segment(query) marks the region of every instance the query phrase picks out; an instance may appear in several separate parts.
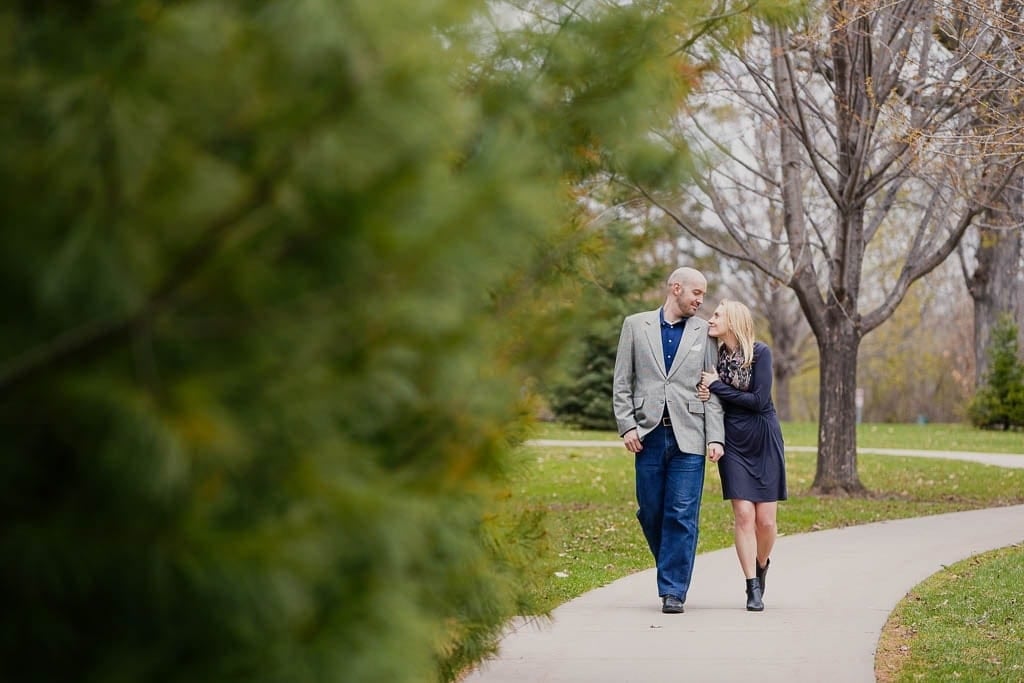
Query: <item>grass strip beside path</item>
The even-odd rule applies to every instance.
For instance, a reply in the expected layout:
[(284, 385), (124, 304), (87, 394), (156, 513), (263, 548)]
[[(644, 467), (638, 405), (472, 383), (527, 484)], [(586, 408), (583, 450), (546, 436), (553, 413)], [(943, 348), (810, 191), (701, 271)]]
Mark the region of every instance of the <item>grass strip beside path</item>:
[(1015, 545), (966, 559), (937, 573), (911, 591), (892, 613), (882, 633), (876, 658), (876, 678), (881, 683), (900, 683), (916, 681), (967, 681), (1024, 682), (1024, 600), (1021, 596), (1021, 588), (1024, 584), (1024, 545)]

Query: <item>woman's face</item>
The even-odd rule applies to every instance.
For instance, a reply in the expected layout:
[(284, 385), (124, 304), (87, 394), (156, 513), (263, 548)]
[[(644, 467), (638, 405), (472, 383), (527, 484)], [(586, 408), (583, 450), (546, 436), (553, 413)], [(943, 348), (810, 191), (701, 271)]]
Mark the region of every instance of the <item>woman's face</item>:
[(714, 312), (708, 322), (709, 329), (708, 332), (709, 337), (716, 338), (720, 338), (729, 332), (728, 322), (724, 315), (723, 306), (719, 306)]

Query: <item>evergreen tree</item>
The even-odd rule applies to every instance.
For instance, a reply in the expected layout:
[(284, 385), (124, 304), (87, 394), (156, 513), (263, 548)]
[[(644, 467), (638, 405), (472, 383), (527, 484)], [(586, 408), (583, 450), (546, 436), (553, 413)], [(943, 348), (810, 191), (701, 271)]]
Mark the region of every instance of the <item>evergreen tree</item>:
[(567, 347), (560, 373), (552, 378), (547, 391), (551, 409), (558, 420), (583, 429), (612, 430), (616, 428), (612, 407), (612, 381), (617, 345), (623, 317), (631, 313), (658, 305), (659, 285), (671, 267), (652, 257), (652, 233), (638, 230), (632, 224), (615, 222), (606, 226), (600, 234), (599, 247), (606, 258), (596, 259), (589, 270), (593, 275), (582, 282), (579, 298), (587, 310), (587, 316), (579, 321), (578, 328)]
[(611, 322), (604, 320), (595, 324), (592, 329), (586, 331), (574, 345), (574, 353), (570, 358), (570, 378), (554, 384), (551, 390), (551, 408), (556, 417), (562, 422), (582, 429), (615, 430), (616, 424), (611, 409), (611, 380), (614, 369), (615, 353), (619, 331), (618, 326)]
[(518, 429), (533, 411), (520, 389), (557, 359), (570, 315), (577, 260), (589, 236), (575, 228), (580, 204), (572, 183), (605, 169), (654, 181), (671, 176), (676, 156), (647, 133), (685, 94), (685, 59), (676, 48), (684, 18), (710, 12), (710, 3), (639, 3), (563, 15), (553, 30), (522, 30), (482, 43), (474, 13), (485, 6), (468, 0), (302, 0), (285, 3), (134, 0), (7, 3), (0, 11), (0, 90), (6, 106), (0, 129), (3, 235), (0, 270), (5, 312), (0, 331), (1, 469), (0, 680), (417, 682), (450, 678), (488, 651), (508, 616), (529, 611), (530, 562), (540, 541), (528, 519), (512, 529), (495, 526)]
[(1007, 429), (1024, 427), (1024, 363), (1018, 358), (1018, 331), (1011, 316), (1004, 316), (993, 330), (989, 355), (989, 367), (984, 384), (979, 390), (969, 407), (969, 416), (975, 427)]

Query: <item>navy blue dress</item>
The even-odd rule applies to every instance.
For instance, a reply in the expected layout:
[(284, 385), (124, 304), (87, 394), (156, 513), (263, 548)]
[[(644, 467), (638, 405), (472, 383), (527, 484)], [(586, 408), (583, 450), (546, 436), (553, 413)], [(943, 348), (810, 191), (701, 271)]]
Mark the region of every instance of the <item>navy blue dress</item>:
[(718, 367), (719, 378), (708, 387), (720, 399), (724, 409), (725, 440), (724, 455), (718, 462), (724, 498), (761, 502), (787, 500), (783, 436), (771, 396), (773, 377), (771, 349), (763, 342), (754, 342), (754, 360), (751, 368), (740, 368), (740, 360), (722, 347)]

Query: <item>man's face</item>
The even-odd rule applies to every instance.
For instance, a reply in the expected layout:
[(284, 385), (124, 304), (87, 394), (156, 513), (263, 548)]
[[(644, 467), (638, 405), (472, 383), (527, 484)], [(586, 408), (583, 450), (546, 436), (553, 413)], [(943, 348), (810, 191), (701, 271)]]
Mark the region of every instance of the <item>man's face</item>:
[(674, 284), (675, 301), (680, 311), (683, 316), (690, 316), (694, 315), (702, 304), (705, 293), (706, 285), (706, 281), (688, 281)]

